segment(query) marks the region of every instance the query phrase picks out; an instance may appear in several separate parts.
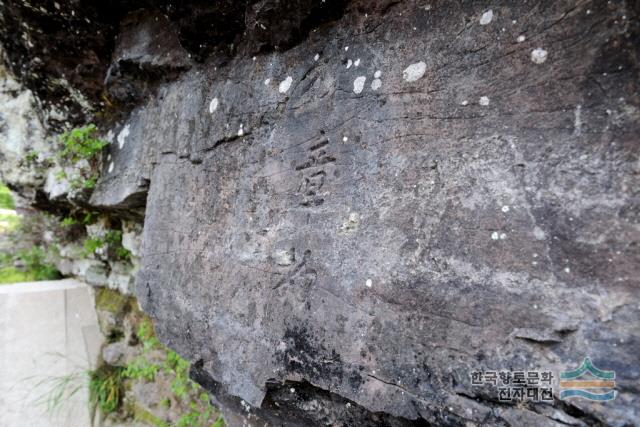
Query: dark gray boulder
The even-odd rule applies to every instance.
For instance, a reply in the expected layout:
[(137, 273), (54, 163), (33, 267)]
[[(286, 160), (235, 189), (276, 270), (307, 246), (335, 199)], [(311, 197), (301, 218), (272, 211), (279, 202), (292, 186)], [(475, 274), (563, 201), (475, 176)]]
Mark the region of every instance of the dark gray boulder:
[[(199, 66), (164, 88), (132, 116), (131, 127), (143, 126), (143, 137), (131, 143), (154, 147), (145, 221), (142, 268), (136, 285), (143, 308), (154, 317), (162, 340), (198, 365), (195, 377), (210, 385), (220, 404), (237, 413), (240, 398), (246, 423), (259, 418), (275, 424), (298, 425), (299, 416), (281, 409), (288, 389), (305, 391), (294, 406), (307, 409), (310, 424), (365, 425), (371, 413), (438, 424), (634, 424), (638, 418), (639, 343), (638, 278), (638, 130), (637, 10), (625, 2), (576, 6), (569, 2), (509, 6), (399, 3), (382, 6), (365, 2), (353, 5), (337, 24), (312, 31), (307, 40), (287, 52), (236, 58), (223, 67)], [(589, 355), (598, 367), (617, 372), (618, 398), (605, 404), (559, 399), (557, 385), (555, 403), (500, 404), (496, 388), (471, 386), (470, 373), (477, 370), (567, 370), (577, 366)], [(338, 396), (353, 405), (308, 404), (310, 394)], [(338, 409), (364, 411), (354, 419), (339, 418)], [(321, 422), (323, 410), (333, 415)]]
[[(112, 142), (91, 205), (123, 217), (144, 217), (142, 264), (135, 286), (143, 309), (151, 315), (163, 342), (193, 362), (192, 376), (209, 390), (230, 424), (311, 425), (635, 425), (640, 417), (639, 194), (640, 183), (639, 6), (632, 1), (580, 3), (561, 1), (526, 3), (376, 1), (286, 2), (274, 0), (242, 2), (118, 3), (106, 16), (80, 1), (108, 34), (124, 36), (111, 45), (101, 39), (73, 46), (98, 57), (88, 77), (74, 71), (68, 79), (97, 106), (108, 68), (121, 60), (153, 75), (126, 73), (106, 81), (127, 106), (118, 106), (110, 120)], [(602, 403), (561, 398), (556, 377), (553, 402), (501, 402), (496, 387), (471, 385), (473, 371), (563, 371), (577, 368), (587, 355), (601, 369), (616, 372), (616, 400)], [(20, 20), (58, 19), (13, 3), (0, 14), (6, 25), (0, 35), (16, 68), (55, 73), (71, 70), (72, 56), (56, 65), (38, 43), (34, 49), (47, 60), (36, 66), (24, 52), (27, 42), (9, 32)], [(55, 100), (53, 87), (23, 76), (22, 81), (41, 98)], [(139, 34), (158, 35), (164, 44), (137, 43)], [(174, 26), (156, 26), (145, 18), (159, 13)], [(64, 33), (56, 33), (53, 44), (64, 45)], [(176, 60), (158, 62), (164, 51)]]

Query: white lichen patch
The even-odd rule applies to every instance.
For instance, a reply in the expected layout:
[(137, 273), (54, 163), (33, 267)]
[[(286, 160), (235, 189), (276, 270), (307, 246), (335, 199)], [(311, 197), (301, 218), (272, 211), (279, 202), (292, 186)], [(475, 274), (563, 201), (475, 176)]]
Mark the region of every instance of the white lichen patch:
[(492, 22), (493, 17), (493, 13), (491, 9), (489, 9), (482, 14), (479, 21), (480, 25), (487, 25)]
[(244, 130), (242, 122), (239, 127), (239, 129), (237, 133), (238, 136), (240, 137), (244, 135)]
[(291, 76), (287, 76), (279, 85), (279, 92), (284, 94), (285, 93), (289, 90), (293, 81), (292, 77)]
[(359, 226), (360, 218), (357, 212), (351, 212), (347, 220), (342, 224), (341, 229), (341, 233), (346, 234), (350, 234), (358, 230)]
[(463, 107), (464, 106), (468, 105), (469, 101), (468, 103), (468, 100), (464, 100), (460, 103)]
[(490, 103), (490, 99), (486, 96), (482, 96), (479, 100), (479, 104), (483, 106), (488, 106)]
[(358, 76), (354, 81), (353, 85), (353, 89), (354, 93), (359, 94), (361, 93), (364, 87), (366, 81), (366, 77), (364, 76)]
[(426, 63), (422, 61), (415, 63), (408, 66), (403, 72), (403, 79), (408, 82), (416, 81), (423, 77), (426, 71)]
[(524, 42), (526, 39), (527, 38), (523, 35), (521, 35), (517, 37), (517, 42), (520, 43)]
[(215, 112), (217, 110), (219, 103), (218, 98), (216, 97), (214, 97), (210, 103), (209, 106), (209, 111), (211, 114)]
[(268, 86), (270, 84), (271, 80), (272, 79), (268, 78), (264, 80), (264, 84)]
[(546, 234), (545, 233), (542, 229), (536, 226), (533, 230), (533, 234), (536, 240), (543, 240), (546, 238)]
[(367, 279), (365, 283), (365, 286), (369, 288), (373, 287), (372, 286), (372, 281), (371, 279)]
[(502, 206), (501, 210), (504, 214), (505, 213), (509, 212), (510, 209), (508, 205), (503, 205), (505, 206)]
[(491, 238), (493, 240), (498, 240), (500, 237), (499, 233), (494, 231), (493, 233), (492, 231)]
[(358, 67), (360, 64), (361, 60), (359, 58), (355, 60), (354, 65), (356, 67)]
[(375, 91), (376, 91), (381, 87), (382, 83), (383, 82), (379, 79), (377, 78), (373, 80), (371, 84), (371, 89)]
[(128, 123), (120, 132), (117, 137), (118, 145), (119, 149), (123, 148), (126, 142), (126, 138), (128, 137), (130, 132), (130, 127)]
[(382, 75), (382, 72), (380, 70), (376, 70), (378, 71), (375, 71), (374, 76), (375, 79), (379, 79)]
[(581, 105), (577, 105), (577, 106), (574, 113), (574, 135), (576, 136), (581, 136), (582, 126), (581, 109)]
[(347, 70), (348, 69), (352, 66), (353, 62), (351, 59), (348, 59), (346, 66)]
[(540, 48), (535, 48), (531, 53), (531, 61), (537, 64), (541, 64), (545, 62), (546, 61), (548, 56), (548, 52), (544, 49)]
[(347, 142), (348, 141), (348, 137), (347, 136), (343, 136), (342, 140), (344, 141), (342, 142)]
[(108, 173), (109, 173), (113, 172), (114, 168), (114, 163), (112, 162), (110, 162), (108, 168)]
[(318, 61), (320, 57), (320, 55), (318, 52), (314, 57), (314, 61)]

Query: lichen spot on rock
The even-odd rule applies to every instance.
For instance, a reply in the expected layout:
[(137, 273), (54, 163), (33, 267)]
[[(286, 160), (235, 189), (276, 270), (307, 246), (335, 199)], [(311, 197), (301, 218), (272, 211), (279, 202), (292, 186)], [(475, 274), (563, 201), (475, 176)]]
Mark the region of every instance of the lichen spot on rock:
[(361, 60), (359, 58), (354, 62), (354, 66), (357, 67), (360, 65)]
[(426, 63), (422, 61), (415, 63), (408, 66), (403, 72), (403, 79), (408, 82), (413, 82), (418, 80), (423, 77), (426, 71)]
[(293, 80), (291, 76), (287, 76), (279, 85), (279, 92), (285, 94), (283, 93), (287, 93), (290, 88), (293, 81)]
[(126, 142), (126, 138), (128, 137), (130, 132), (130, 127), (128, 123), (120, 132), (117, 138), (119, 150), (123, 148)]
[(499, 238), (500, 237), (498, 232), (493, 232), (491, 235), (491, 239), (494, 240), (498, 240)]
[(490, 99), (486, 96), (481, 96), (479, 100), (479, 104), (483, 106), (488, 106), (490, 102)]
[(364, 76), (358, 76), (354, 81), (353, 85), (353, 89), (354, 93), (359, 94), (361, 93), (364, 87), (366, 81), (366, 77)]
[(108, 173), (111, 173), (114, 169), (114, 163), (112, 162), (110, 162), (108, 168)]
[(373, 287), (372, 286), (372, 281), (371, 279), (367, 279), (365, 283), (365, 286), (369, 288)]
[(347, 70), (348, 69), (352, 66), (353, 62), (351, 59), (348, 59), (346, 66)]
[(510, 209), (508, 205), (503, 205), (505, 206), (502, 206), (501, 210), (504, 214), (505, 213), (509, 212)]
[(268, 86), (270, 84), (271, 80), (272, 79), (268, 78), (264, 80), (264, 84)]
[(371, 86), (372, 90), (376, 91), (381, 87), (382, 83), (383, 82), (379, 79), (377, 78), (372, 81)]
[(548, 55), (548, 52), (544, 49), (540, 48), (535, 48), (531, 53), (531, 61), (537, 64), (541, 64), (544, 63), (547, 59)]
[(523, 35), (521, 35), (517, 37), (517, 42), (520, 43), (524, 42), (526, 39), (527, 38)]
[(487, 25), (492, 22), (493, 17), (493, 13), (491, 9), (489, 9), (483, 13), (479, 21), (480, 25)]
[(320, 57), (319, 53), (317, 53), (314, 57), (314, 61), (318, 61)]
[(355, 212), (351, 212), (353, 213), (350, 213), (348, 219), (342, 224), (341, 228), (341, 232), (344, 234), (350, 234), (358, 230), (360, 219), (359, 214)]
[(237, 133), (238, 137), (240, 137), (244, 135), (244, 133), (243, 124), (241, 123), (239, 127), (239, 129)]
[(540, 228), (536, 226), (533, 231), (533, 234), (536, 240), (545, 240), (546, 236), (546, 233)]
[(219, 102), (217, 97), (214, 97), (210, 103), (209, 107), (209, 111), (211, 114), (215, 112), (217, 110)]

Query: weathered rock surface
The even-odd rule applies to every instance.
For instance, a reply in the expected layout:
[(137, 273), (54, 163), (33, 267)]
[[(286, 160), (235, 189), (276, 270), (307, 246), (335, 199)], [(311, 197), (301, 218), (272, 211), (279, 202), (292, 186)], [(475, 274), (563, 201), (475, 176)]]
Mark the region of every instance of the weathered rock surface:
[[(375, 1), (334, 2), (318, 23), (336, 17), (333, 23), (310, 27), (306, 18), (286, 19), (282, 2), (254, 2), (227, 26), (220, 43), (238, 42), (234, 49), (195, 48), (195, 39), (178, 29), (179, 44), (199, 59), (174, 81), (163, 84), (114, 129), (109, 161), (90, 203), (124, 213), (146, 207), (141, 266), (136, 291), (144, 309), (153, 316), (161, 340), (194, 363), (193, 375), (214, 394), (232, 426), (262, 421), (277, 425), (406, 425), (413, 424), (634, 425), (640, 417), (639, 213), (640, 163), (638, 156), (640, 130), (638, 5), (624, 1), (577, 4), (568, 1), (499, 5), (486, 2), (438, 3)], [(557, 386), (555, 403), (501, 404), (496, 388), (471, 386), (472, 370), (563, 370), (576, 368), (587, 354), (601, 369), (616, 370), (617, 399), (604, 403), (560, 399)], [(197, 28), (204, 28), (212, 12), (195, 7)], [(262, 15), (277, 20), (258, 32)], [(279, 43), (293, 48), (273, 53)], [(267, 29), (287, 28), (287, 36)], [(225, 12), (233, 7), (218, 1)]]
[[(45, 129), (35, 108), (36, 100), (31, 91), (25, 88), (9, 74), (4, 66), (0, 64), (0, 138), (2, 142), (0, 148), (0, 176), (15, 189), (20, 189), (23, 196), (30, 199), (34, 199), (36, 190), (42, 186), (45, 179), (41, 171), (37, 170), (37, 164), (51, 151), (46, 139)], [(4, 56), (4, 52), (0, 47), (0, 57)]]

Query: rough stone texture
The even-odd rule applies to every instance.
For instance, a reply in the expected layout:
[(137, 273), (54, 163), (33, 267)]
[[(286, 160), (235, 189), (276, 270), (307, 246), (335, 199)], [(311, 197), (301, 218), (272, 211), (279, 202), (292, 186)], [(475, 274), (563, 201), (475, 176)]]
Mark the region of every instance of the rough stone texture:
[[(335, 2), (312, 20), (314, 3), (299, 1), (297, 10), (276, 1), (218, 3), (177, 6), (166, 15), (178, 24), (177, 39), (198, 61), (174, 81), (147, 92), (149, 98), (125, 119), (117, 114), (104, 173), (89, 203), (124, 215), (139, 216), (146, 206), (141, 268), (136, 284), (142, 307), (153, 316), (161, 340), (194, 363), (193, 376), (211, 391), (232, 426), (263, 421), (275, 425), (407, 425), (411, 424), (488, 425), (631, 425), (640, 420), (638, 270), (640, 162), (638, 158), (640, 123), (638, 2), (622, 1), (583, 3), (556, 1), (529, 3), (370, 1)], [(496, 389), (471, 387), (469, 373), (478, 370), (572, 370), (589, 354), (599, 368), (617, 371), (617, 400), (603, 404), (575, 400), (507, 405), (498, 402)], [(126, 42), (113, 60), (142, 45)], [(130, 10), (123, 7), (109, 25), (115, 26)], [(201, 42), (218, 34), (218, 47)]]
[[(143, 265), (137, 284), (142, 305), (155, 319), (163, 341), (200, 365), (221, 387), (213, 391), (242, 398), (253, 409), (273, 397), (267, 384), (282, 381), (309, 382), (319, 395), (328, 390), (374, 413), (434, 423), (534, 424), (577, 423), (631, 424), (639, 418), (638, 311), (638, 172), (637, 13), (623, 2), (577, 6), (567, 1), (493, 8), (493, 22), (481, 26), (478, 19), (489, 6), (441, 4), (428, 8), (409, 1), (385, 9), (369, 3), (285, 53), (237, 59), (216, 71), (205, 65), (163, 89), (130, 119), (130, 144), (154, 154), (143, 241)], [(617, 370), (618, 399), (605, 405), (576, 400), (546, 405), (499, 406), (496, 389), (471, 387), (469, 375), (473, 370), (541, 368), (559, 371), (577, 366), (589, 354), (599, 367)], [(532, 62), (531, 52), (538, 47), (549, 52), (545, 63)], [(292, 264), (280, 263), (282, 250), (291, 253)], [(278, 422), (296, 424), (283, 410)], [(380, 85), (371, 86), (379, 69)], [(291, 76), (290, 88), (279, 84)], [(217, 110), (208, 108), (217, 97)]]
[[(9, 74), (4, 66), (0, 64), (0, 175), (13, 189), (20, 190), (21, 195), (29, 199), (35, 198), (36, 189), (43, 185), (45, 177), (37, 168), (38, 161), (43, 159), (51, 150), (45, 138), (45, 130), (35, 107), (36, 101), (31, 91), (25, 88)], [(31, 161), (27, 161), (27, 156), (33, 152), (35, 156)], [(0, 47), (0, 58), (4, 55), (4, 51)]]

